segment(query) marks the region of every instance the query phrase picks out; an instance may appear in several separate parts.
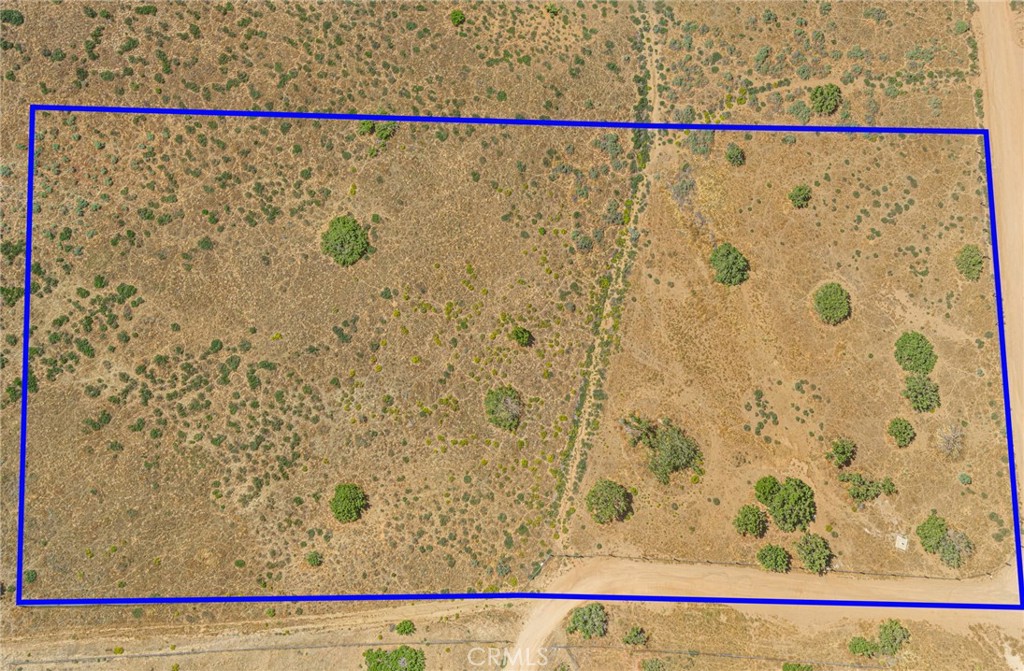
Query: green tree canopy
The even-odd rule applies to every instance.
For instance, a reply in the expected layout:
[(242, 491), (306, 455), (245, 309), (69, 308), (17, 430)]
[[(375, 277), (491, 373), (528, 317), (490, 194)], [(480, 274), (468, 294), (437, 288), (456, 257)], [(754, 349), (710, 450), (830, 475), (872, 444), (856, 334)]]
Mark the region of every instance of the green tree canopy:
[(823, 322), (830, 325), (836, 325), (847, 319), (851, 312), (850, 295), (839, 283), (832, 282), (822, 285), (814, 294), (814, 306), (817, 313)]
[(623, 520), (631, 511), (631, 496), (626, 488), (608, 479), (600, 479), (591, 489), (586, 498), (586, 505), (594, 520), (601, 524)]
[(764, 569), (772, 572), (785, 573), (789, 571), (791, 566), (791, 557), (788, 551), (779, 545), (767, 544), (760, 549), (756, 556), (758, 562)]
[(806, 568), (814, 573), (823, 574), (830, 568), (833, 554), (827, 541), (819, 535), (807, 532), (796, 545), (796, 550)]
[(734, 143), (729, 143), (726, 149), (725, 155), (728, 162), (734, 166), (741, 166), (745, 164), (745, 154), (744, 150)]
[(750, 266), (748, 261), (741, 252), (728, 242), (716, 246), (712, 252), (709, 262), (716, 272), (715, 280), (720, 283), (731, 286), (739, 285), (748, 279)]
[(532, 345), (534, 341), (532, 333), (524, 327), (516, 326), (510, 333), (510, 338), (521, 346), (528, 347)]
[(857, 452), (857, 446), (853, 441), (847, 438), (838, 438), (831, 443), (831, 450), (826, 454), (827, 458), (839, 468), (843, 468), (851, 464)]
[(971, 281), (976, 281), (980, 278), (984, 263), (984, 258), (981, 251), (978, 246), (972, 244), (962, 247), (956, 256), (955, 263), (958, 270), (965, 278)]
[(804, 183), (793, 188), (788, 197), (794, 207), (798, 209), (805, 209), (809, 204), (811, 196), (811, 188)]
[(357, 484), (346, 483), (337, 485), (333, 496), (330, 502), (330, 508), (335, 518), (342, 523), (349, 523), (358, 520), (363, 512), (368, 506), (368, 502), (365, 492)]
[(781, 530), (787, 532), (806, 529), (807, 525), (815, 519), (816, 509), (813, 490), (804, 482), (795, 478), (788, 478), (780, 486), (777, 480), (773, 483), (763, 477), (755, 486), (755, 494), (760, 502), (763, 495), (767, 502), (762, 501), (768, 509), (774, 523)]
[(343, 266), (350, 266), (366, 255), (370, 248), (367, 231), (357, 223), (353, 217), (345, 215), (334, 218), (329, 224), (328, 229), (322, 236), (322, 251)]
[(918, 412), (930, 412), (940, 407), (941, 403), (938, 385), (929, 378), (923, 375), (915, 375), (906, 378), (906, 386), (902, 395), (910, 401), (912, 409)]
[(745, 505), (740, 508), (736, 517), (733, 522), (734, 526), (739, 534), (746, 536), (753, 536), (759, 538), (766, 533), (768, 525), (768, 521), (766, 513), (756, 506), (752, 505)]
[(924, 335), (915, 331), (906, 331), (896, 340), (894, 356), (897, 362), (905, 371), (922, 375), (927, 375), (932, 371), (937, 361), (937, 356), (931, 343)]
[(912, 425), (908, 420), (901, 418), (893, 418), (889, 424), (887, 430), (888, 435), (894, 439), (899, 448), (907, 447), (916, 438), (916, 433)]

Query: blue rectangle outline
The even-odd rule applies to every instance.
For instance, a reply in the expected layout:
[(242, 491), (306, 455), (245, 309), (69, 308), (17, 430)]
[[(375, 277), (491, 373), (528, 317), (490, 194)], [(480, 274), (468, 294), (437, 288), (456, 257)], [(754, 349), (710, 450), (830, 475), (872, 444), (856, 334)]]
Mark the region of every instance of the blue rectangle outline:
[[(747, 124), (692, 124), (618, 121), (399, 115), (276, 111), (32, 104), (29, 109), (24, 306), (22, 369), (16, 595), (15, 606), (63, 606), (228, 603), (448, 600), (467, 599), (552, 599), (726, 604), (913, 608), (1024, 611), (1024, 551), (1022, 547), (1007, 360), (989, 129), (979, 128), (751, 125)], [(1002, 380), (1016, 560), (1017, 603), (907, 602), (876, 600), (805, 599), (653, 595), (626, 595), (528, 592), (381, 594), (257, 595), (223, 596), (29, 599), (23, 598), (25, 491), (31, 286), (33, 203), (36, 131), (36, 112), (65, 112), (306, 119), (390, 121), (423, 123), (565, 127), (649, 130), (705, 130), (759, 132), (958, 135), (974, 135), (983, 137)]]

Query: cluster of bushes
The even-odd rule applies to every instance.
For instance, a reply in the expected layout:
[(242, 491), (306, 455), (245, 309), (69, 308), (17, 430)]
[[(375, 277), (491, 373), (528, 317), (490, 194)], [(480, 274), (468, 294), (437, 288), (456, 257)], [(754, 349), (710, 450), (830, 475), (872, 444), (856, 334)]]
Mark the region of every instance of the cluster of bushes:
[(366, 663), (367, 671), (425, 671), (426, 667), (424, 651), (403, 645), (395, 649), (388, 651), (381, 649), (374, 649), (366, 650), (363, 655)]
[(632, 511), (632, 497), (626, 488), (608, 479), (601, 479), (589, 491), (586, 498), (586, 505), (594, 520), (600, 524), (624, 520)]
[(800, 479), (789, 477), (782, 484), (773, 476), (766, 476), (755, 482), (755, 498), (767, 508), (776, 526), (782, 531), (791, 532), (798, 530), (806, 531), (808, 524), (815, 519), (816, 507), (813, 490)]
[(572, 612), (566, 630), (567, 634), (579, 633), (586, 639), (603, 637), (607, 634), (608, 622), (608, 614), (602, 603), (594, 603), (586, 606), (576, 608)]
[(896, 493), (896, 488), (892, 480), (887, 477), (879, 481), (870, 480), (858, 473), (841, 473), (838, 477), (839, 481), (849, 484), (848, 492), (855, 501), (863, 503), (877, 498), (882, 494), (891, 495)]
[(905, 379), (905, 388), (902, 395), (909, 400), (912, 408), (918, 412), (929, 412), (938, 408), (941, 403), (938, 385), (928, 377), (937, 362), (937, 356), (932, 345), (924, 335), (913, 330), (903, 333), (896, 341), (894, 357), (903, 370), (913, 373)]
[(917, 527), (916, 533), (920, 540), (925, 551), (932, 554), (938, 554), (942, 562), (952, 568), (959, 568), (974, 551), (973, 544), (965, 533), (950, 528), (944, 518), (938, 516), (933, 509), (925, 521)]
[(869, 657), (874, 657), (880, 654), (889, 655), (896, 655), (910, 637), (910, 633), (898, 620), (890, 619), (882, 623), (879, 627), (879, 636), (877, 641), (858, 636), (851, 639), (848, 645), (848, 649), (852, 654)]
[(346, 215), (334, 218), (328, 225), (328, 230), (322, 234), (322, 251), (342, 266), (348, 266), (352, 265), (365, 256), (370, 250), (369, 238), (366, 229), (358, 224), (354, 218)]
[[(817, 574), (824, 574), (830, 568), (834, 556), (826, 539), (816, 534), (806, 532), (796, 544), (796, 551), (805, 567), (810, 571)], [(791, 569), (792, 557), (786, 549), (780, 545), (768, 544), (760, 549), (755, 557), (764, 570), (780, 573), (786, 573)]]
[(514, 388), (509, 385), (488, 390), (485, 396), (484, 402), (487, 419), (492, 425), (505, 430), (514, 432), (519, 426), (523, 413), (524, 405), (520, 393)]
[(750, 266), (748, 261), (740, 251), (729, 243), (723, 243), (716, 246), (712, 252), (710, 259), (711, 265), (716, 272), (715, 281), (730, 286), (739, 285), (748, 279)]
[(634, 414), (623, 420), (623, 425), (630, 434), (632, 445), (643, 444), (651, 450), (650, 469), (662, 484), (668, 484), (671, 474), (685, 469), (697, 467), (701, 460), (702, 454), (696, 441), (666, 419), (657, 424)]
[[(822, 574), (830, 567), (833, 555), (827, 541), (820, 536), (806, 532), (807, 527), (814, 519), (816, 512), (813, 490), (804, 482), (795, 478), (787, 478), (782, 484), (774, 476), (765, 476), (755, 483), (755, 497), (766, 508), (776, 526), (785, 533), (800, 530), (805, 532), (795, 546), (796, 552), (807, 569), (815, 573)], [(733, 523), (738, 533), (745, 536), (762, 537), (768, 529), (768, 515), (756, 505), (746, 505), (741, 507)], [(783, 573), (790, 571), (792, 560), (790, 552), (780, 545), (767, 544), (757, 552), (756, 559), (765, 570)]]
[(857, 448), (856, 444), (851, 440), (847, 438), (839, 438), (832, 442), (830, 451), (826, 454), (826, 458), (833, 463), (838, 468), (844, 468), (851, 464), (856, 454)]

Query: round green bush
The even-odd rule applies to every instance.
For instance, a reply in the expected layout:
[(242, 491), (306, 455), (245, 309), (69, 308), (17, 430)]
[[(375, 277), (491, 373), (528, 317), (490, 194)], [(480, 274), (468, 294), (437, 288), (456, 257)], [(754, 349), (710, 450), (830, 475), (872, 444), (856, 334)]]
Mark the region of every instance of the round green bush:
[(762, 547), (757, 553), (756, 558), (759, 563), (764, 569), (772, 572), (785, 573), (789, 571), (791, 566), (791, 557), (788, 551), (783, 547), (776, 545), (769, 544)]
[(510, 334), (510, 338), (521, 346), (528, 347), (532, 345), (534, 341), (532, 333), (527, 328), (516, 326), (518, 327), (513, 328)]
[(744, 505), (740, 509), (733, 523), (738, 533), (745, 536), (753, 536), (759, 538), (766, 533), (768, 525), (768, 519), (766, 513), (756, 506), (752, 505)]
[(314, 551), (307, 553), (305, 560), (306, 559), (307, 564), (313, 567), (320, 567), (323, 563), (323, 557), (321, 553)]
[(519, 392), (511, 386), (504, 386), (489, 390), (485, 396), (484, 402), (486, 414), (489, 422), (496, 427), (510, 431), (515, 431), (519, 426), (523, 412), (523, 401)]
[(786, 532), (792, 532), (798, 530), (805, 530), (810, 522), (814, 520), (816, 513), (816, 504), (813, 491), (807, 484), (796, 478), (789, 477), (779, 487), (766, 505), (777, 528)]
[(809, 186), (804, 184), (794, 187), (793, 189), (788, 195), (788, 197), (794, 207), (798, 209), (803, 209), (807, 207), (810, 201), (811, 195), (811, 190)]
[(720, 283), (731, 286), (738, 285), (746, 281), (749, 275), (749, 262), (738, 249), (729, 243), (723, 243), (716, 246), (711, 255), (710, 260), (711, 265), (716, 271), (715, 280)]
[(608, 614), (603, 604), (595, 603), (573, 609), (566, 630), (568, 634), (579, 632), (585, 639), (598, 638), (606, 635), (608, 627)]
[(452, 24), (457, 27), (462, 25), (466, 20), (465, 13), (458, 9), (454, 9), (450, 14), (449, 17)]
[(594, 520), (600, 524), (604, 524), (614, 521), (622, 521), (631, 511), (631, 497), (626, 488), (608, 479), (601, 479), (591, 489), (586, 498), (586, 505)]
[(908, 420), (901, 418), (894, 418), (888, 425), (887, 433), (895, 440), (898, 447), (906, 447), (913, 441), (916, 436), (916, 432), (911, 424)]
[(904, 332), (896, 341), (894, 355), (897, 362), (905, 371), (925, 375), (931, 372), (937, 361), (937, 356), (931, 343), (924, 335), (915, 331)]
[(343, 266), (350, 266), (366, 255), (370, 247), (367, 231), (357, 223), (352, 216), (339, 216), (330, 221), (327, 231), (322, 234), (322, 251)]
[(828, 460), (832, 462), (839, 468), (843, 468), (851, 464), (856, 454), (857, 448), (856, 444), (851, 440), (847, 438), (840, 438), (833, 441), (831, 445), (831, 449), (826, 456)]
[(965, 278), (971, 281), (976, 281), (980, 278), (984, 263), (984, 259), (980, 250), (976, 245), (965, 245), (958, 253), (955, 260), (956, 267)]
[(357, 484), (346, 483), (337, 485), (333, 496), (330, 502), (330, 508), (335, 518), (342, 523), (349, 523), (358, 520), (363, 512), (368, 506), (368, 502), (365, 492)]
[(416, 630), (415, 624), (410, 620), (403, 620), (396, 625), (395, 630), (397, 634), (404, 635), (412, 635)]
[(918, 412), (930, 412), (936, 409), (941, 405), (938, 385), (929, 378), (922, 375), (917, 375), (906, 378), (906, 388), (901, 394), (910, 401), (912, 409)]
[(814, 87), (810, 93), (811, 107), (818, 115), (831, 115), (835, 113), (839, 107), (842, 97), (840, 88), (834, 84), (827, 84)]
[(24, 22), (24, 15), (19, 11), (11, 9), (0, 10), (0, 22), (15, 26), (21, 26)]
[(729, 143), (726, 149), (725, 155), (728, 162), (734, 166), (741, 166), (745, 164), (745, 154), (744, 150), (734, 143)]
[(811, 571), (820, 575), (826, 572), (831, 565), (833, 554), (827, 541), (818, 534), (806, 533), (797, 544), (796, 550), (806, 568)]
[(832, 282), (824, 284), (814, 294), (814, 306), (817, 313), (824, 323), (831, 325), (836, 325), (847, 319), (851, 314), (850, 295), (840, 284)]

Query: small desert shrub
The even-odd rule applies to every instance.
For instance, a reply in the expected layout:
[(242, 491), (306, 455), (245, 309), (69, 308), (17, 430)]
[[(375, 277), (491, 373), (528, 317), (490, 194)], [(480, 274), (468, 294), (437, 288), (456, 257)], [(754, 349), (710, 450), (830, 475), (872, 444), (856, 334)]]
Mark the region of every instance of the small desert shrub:
[(349, 523), (358, 520), (369, 504), (365, 492), (357, 484), (346, 483), (337, 485), (334, 495), (330, 502), (330, 508), (335, 518), (342, 523)]
[(24, 23), (24, 15), (19, 11), (11, 9), (0, 10), (0, 22), (18, 27)]
[(366, 663), (367, 671), (425, 671), (426, 667), (424, 651), (403, 645), (393, 650), (387, 651), (380, 649), (374, 649), (366, 650), (363, 655)]
[(323, 563), (323, 557), (321, 553), (314, 551), (307, 553), (305, 560), (306, 559), (307, 564), (313, 567), (320, 567)]
[(503, 386), (488, 391), (485, 397), (484, 402), (487, 417), (489, 422), (495, 426), (510, 431), (515, 431), (519, 426), (523, 412), (523, 402), (520, 393), (514, 388), (510, 386)]
[(603, 524), (624, 519), (631, 511), (631, 497), (628, 491), (622, 486), (608, 479), (601, 479), (595, 484), (587, 495), (586, 500), (587, 508), (596, 522)]
[(806, 568), (811, 571), (820, 575), (826, 572), (831, 564), (833, 554), (827, 541), (821, 536), (811, 533), (806, 533), (797, 544), (796, 550)]
[(728, 162), (734, 166), (741, 166), (745, 164), (745, 152), (736, 143), (730, 143), (726, 149), (725, 155)]
[(450, 14), (449, 17), (452, 24), (457, 27), (462, 25), (466, 20), (465, 13), (458, 9), (454, 9)]
[(910, 632), (898, 620), (890, 619), (883, 622), (879, 627), (879, 649), (883, 654), (896, 655), (910, 636)]
[(840, 284), (832, 282), (825, 284), (818, 289), (814, 296), (814, 307), (820, 318), (827, 324), (836, 325), (848, 318), (851, 312), (850, 295)]
[(937, 356), (931, 343), (924, 335), (915, 331), (904, 332), (896, 341), (894, 355), (897, 362), (904, 371), (925, 375), (931, 372), (937, 361)]
[(532, 333), (528, 330), (526, 328), (517, 326), (518, 327), (513, 328), (510, 334), (511, 339), (523, 347), (528, 347), (533, 344), (534, 340)]
[(370, 246), (366, 230), (358, 224), (352, 216), (338, 216), (329, 223), (328, 230), (322, 235), (322, 251), (343, 266), (349, 266), (355, 263), (369, 251)]
[(934, 509), (925, 521), (917, 527), (916, 532), (926, 552), (939, 555), (941, 561), (952, 568), (959, 568), (974, 551), (974, 546), (966, 534), (957, 530), (950, 529), (944, 518), (938, 516)]
[(794, 207), (798, 209), (802, 209), (807, 207), (810, 201), (811, 195), (811, 188), (807, 185), (803, 184), (795, 187), (793, 189), (788, 195), (788, 197)]
[(955, 260), (956, 267), (965, 278), (971, 281), (976, 281), (980, 278), (984, 261), (981, 251), (976, 245), (965, 245), (958, 253)]
[(671, 474), (698, 465), (703, 457), (696, 441), (668, 420), (658, 424), (634, 415), (622, 421), (624, 425), (631, 434), (632, 445), (643, 444), (652, 450), (649, 467), (662, 484), (668, 484)]
[(842, 98), (840, 88), (834, 84), (827, 84), (822, 86), (817, 86), (813, 88), (810, 95), (811, 105), (812, 109), (819, 115), (831, 115), (835, 113), (841, 102)]
[(403, 620), (397, 624), (395, 630), (397, 634), (404, 635), (412, 635), (416, 630), (414, 623), (410, 620)]
[(757, 560), (764, 569), (772, 572), (785, 573), (789, 571), (791, 564), (791, 557), (788, 551), (783, 547), (776, 545), (768, 544), (761, 548), (756, 555)]
[(644, 645), (649, 641), (649, 636), (642, 628), (634, 626), (628, 631), (623, 640), (624, 643), (628, 645)]
[(759, 538), (763, 536), (767, 530), (768, 522), (766, 513), (756, 506), (752, 505), (744, 505), (740, 509), (733, 523), (738, 533), (745, 536), (749, 535)]
[(923, 375), (917, 375), (906, 378), (906, 387), (902, 393), (910, 402), (913, 409), (918, 412), (930, 412), (936, 409), (941, 405), (938, 385), (929, 378)]
[(858, 656), (873, 657), (878, 654), (878, 644), (863, 637), (858, 636), (852, 638), (848, 644), (848, 649), (850, 653)]
[(787, 532), (806, 529), (807, 525), (815, 519), (816, 507), (813, 490), (804, 482), (795, 478), (788, 478), (781, 484), (773, 476), (766, 476), (755, 483), (755, 497), (767, 507), (774, 523), (781, 530)]
[(577, 608), (572, 611), (566, 630), (568, 634), (579, 632), (586, 639), (597, 638), (605, 636), (607, 632), (608, 620), (607, 612), (603, 604), (596, 603)]
[(739, 250), (729, 243), (723, 243), (716, 246), (711, 255), (710, 262), (716, 272), (715, 280), (720, 283), (731, 286), (738, 285), (747, 280), (750, 266), (748, 261)]
[(831, 445), (831, 450), (826, 454), (827, 459), (835, 464), (839, 468), (843, 468), (851, 464), (856, 454), (857, 448), (856, 444), (851, 440), (847, 438), (840, 438), (833, 441)]
[(916, 438), (916, 433), (912, 425), (908, 420), (901, 418), (894, 418), (888, 425), (887, 433), (895, 440), (898, 447), (906, 447)]

